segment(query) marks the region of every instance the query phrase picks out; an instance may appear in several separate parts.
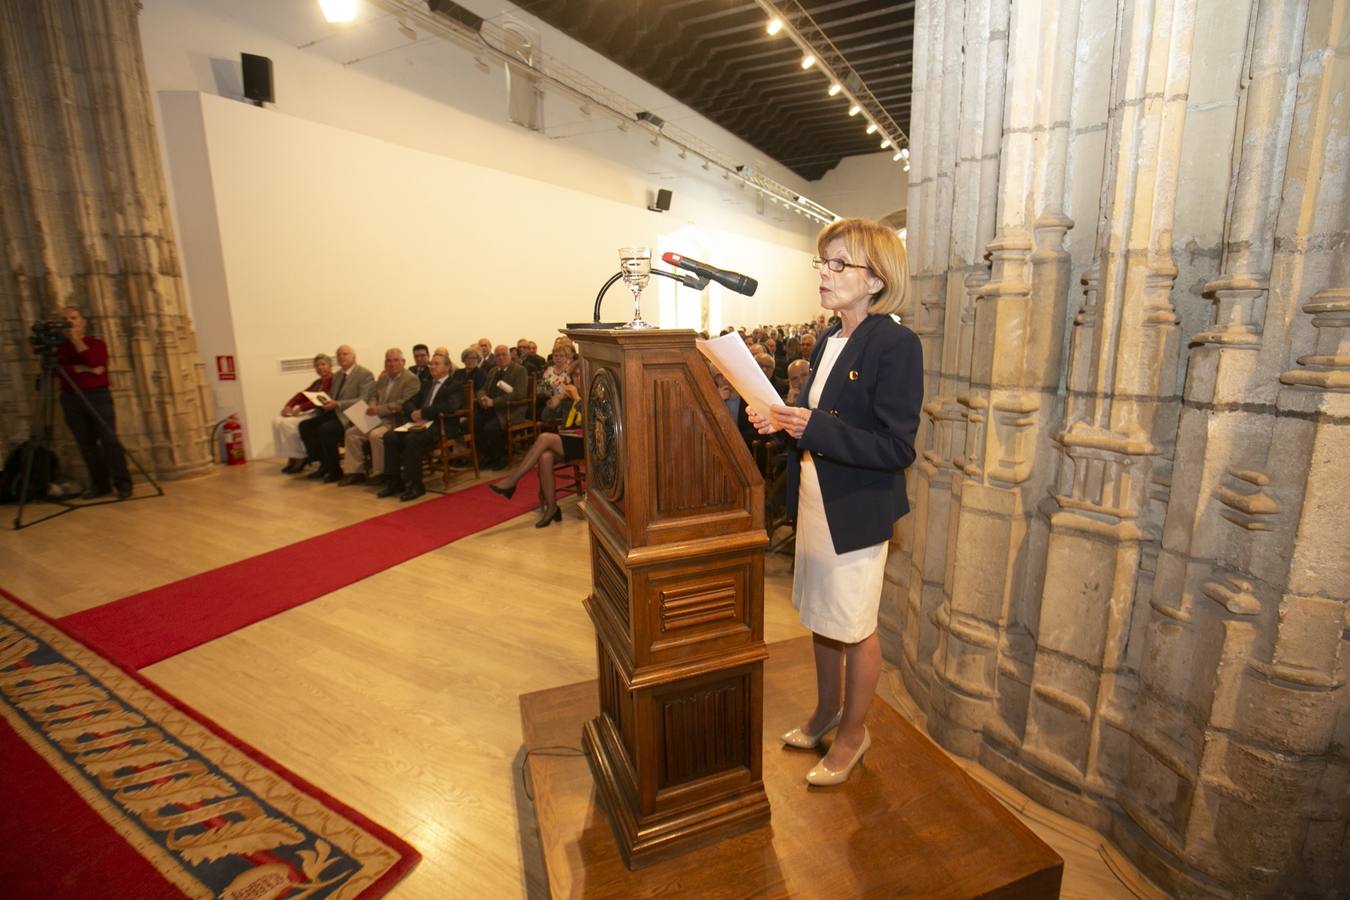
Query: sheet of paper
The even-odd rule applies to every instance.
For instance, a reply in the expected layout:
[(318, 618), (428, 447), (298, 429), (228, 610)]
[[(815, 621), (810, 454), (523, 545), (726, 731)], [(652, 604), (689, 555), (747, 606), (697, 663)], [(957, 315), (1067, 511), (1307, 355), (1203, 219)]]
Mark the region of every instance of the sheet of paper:
[(408, 432), (425, 430), (429, 427), (429, 423), (425, 422), (416, 422), (410, 421), (392, 430), (399, 432)]
[(767, 417), (771, 405), (782, 405), (783, 401), (752, 356), (739, 334), (732, 332), (717, 338), (696, 341), (697, 347), (727, 379), (749, 408)]
[(351, 424), (356, 427), (363, 433), (369, 433), (372, 429), (381, 424), (381, 418), (377, 415), (369, 415), (366, 411), (367, 403), (357, 403), (345, 410), (344, 414)]
[(317, 406), (322, 406), (331, 400), (330, 396), (325, 392), (319, 391), (317, 392), (303, 391), (301, 393), (308, 399)]

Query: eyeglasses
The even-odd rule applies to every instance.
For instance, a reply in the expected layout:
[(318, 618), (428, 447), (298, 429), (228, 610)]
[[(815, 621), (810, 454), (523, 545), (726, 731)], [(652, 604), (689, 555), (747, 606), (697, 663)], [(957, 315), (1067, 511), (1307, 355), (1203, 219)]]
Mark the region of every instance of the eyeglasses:
[(846, 268), (857, 268), (867, 270), (868, 266), (849, 263), (837, 258), (825, 259), (818, 257), (813, 257), (811, 264), (814, 268), (818, 270), (826, 266), (832, 271), (837, 273), (842, 272)]

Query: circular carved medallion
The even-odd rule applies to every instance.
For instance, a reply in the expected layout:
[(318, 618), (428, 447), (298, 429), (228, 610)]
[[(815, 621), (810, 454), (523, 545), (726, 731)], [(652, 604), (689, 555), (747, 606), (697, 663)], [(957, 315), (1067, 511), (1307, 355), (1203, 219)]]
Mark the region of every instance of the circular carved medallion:
[(623, 433), (622, 410), (618, 386), (610, 369), (599, 368), (592, 379), (586, 406), (586, 453), (588, 474), (592, 489), (611, 501), (617, 501), (623, 492)]

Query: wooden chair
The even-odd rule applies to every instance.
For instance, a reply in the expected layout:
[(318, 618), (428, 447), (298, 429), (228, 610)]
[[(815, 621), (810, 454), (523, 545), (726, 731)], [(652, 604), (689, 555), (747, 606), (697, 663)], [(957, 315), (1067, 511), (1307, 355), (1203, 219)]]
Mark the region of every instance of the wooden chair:
[(574, 494), (580, 497), (584, 496), (586, 491), (586, 464), (584, 459), (554, 463), (555, 497), (561, 497), (565, 494)]
[[(506, 404), (507, 410), (506, 447), (507, 457), (509, 462), (518, 448), (522, 451), (527, 451), (540, 432), (539, 422), (535, 417), (537, 394), (537, 385), (536, 376), (529, 375), (527, 397), (509, 399)], [(527, 413), (525, 419), (515, 423), (511, 423), (511, 415), (514, 409), (523, 407)]]
[(466, 382), (464, 406), (448, 416), (456, 420), (463, 416), (465, 423), (458, 441), (459, 451), (452, 451), (446, 435), (447, 431), (446, 426), (447, 414), (441, 414), (441, 435), (437, 452), (440, 470), (443, 484), (449, 484), (452, 463), (463, 462), (472, 466), (475, 478), (479, 476), (480, 470), (474, 433), (475, 407), (472, 382)]

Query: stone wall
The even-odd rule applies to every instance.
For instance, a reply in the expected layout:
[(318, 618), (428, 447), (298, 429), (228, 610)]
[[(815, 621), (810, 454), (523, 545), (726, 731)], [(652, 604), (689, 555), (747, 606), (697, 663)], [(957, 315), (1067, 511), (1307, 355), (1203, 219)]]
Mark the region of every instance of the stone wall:
[[(89, 332), (107, 341), (119, 437), (153, 475), (172, 478), (209, 470), (213, 457), (210, 436), (212, 405), (189, 316), (167, 203), (167, 194), (141, 52), (135, 0), (71, 0), (35, 3), (30, 0), (0, 0), (0, 237), (6, 266), (0, 274), (0, 452), (26, 439), (42, 417), (33, 388), (39, 366), (28, 340), (30, 326), (65, 304), (80, 307), (89, 322)], [(56, 412), (54, 436), (68, 471), (80, 471), (69, 433)]]
[(927, 397), (911, 514), (896, 531), (882, 612), (883, 643), (941, 743), (984, 764), (1040, 801), (1103, 830), (1158, 880), (1180, 895), (1334, 895), (1350, 883), (1350, 693), (1344, 688), (1350, 587), (1350, 196), (1350, 0), (920, 0), (917, 11), (909, 235), (913, 288), (909, 318), (926, 349)]

